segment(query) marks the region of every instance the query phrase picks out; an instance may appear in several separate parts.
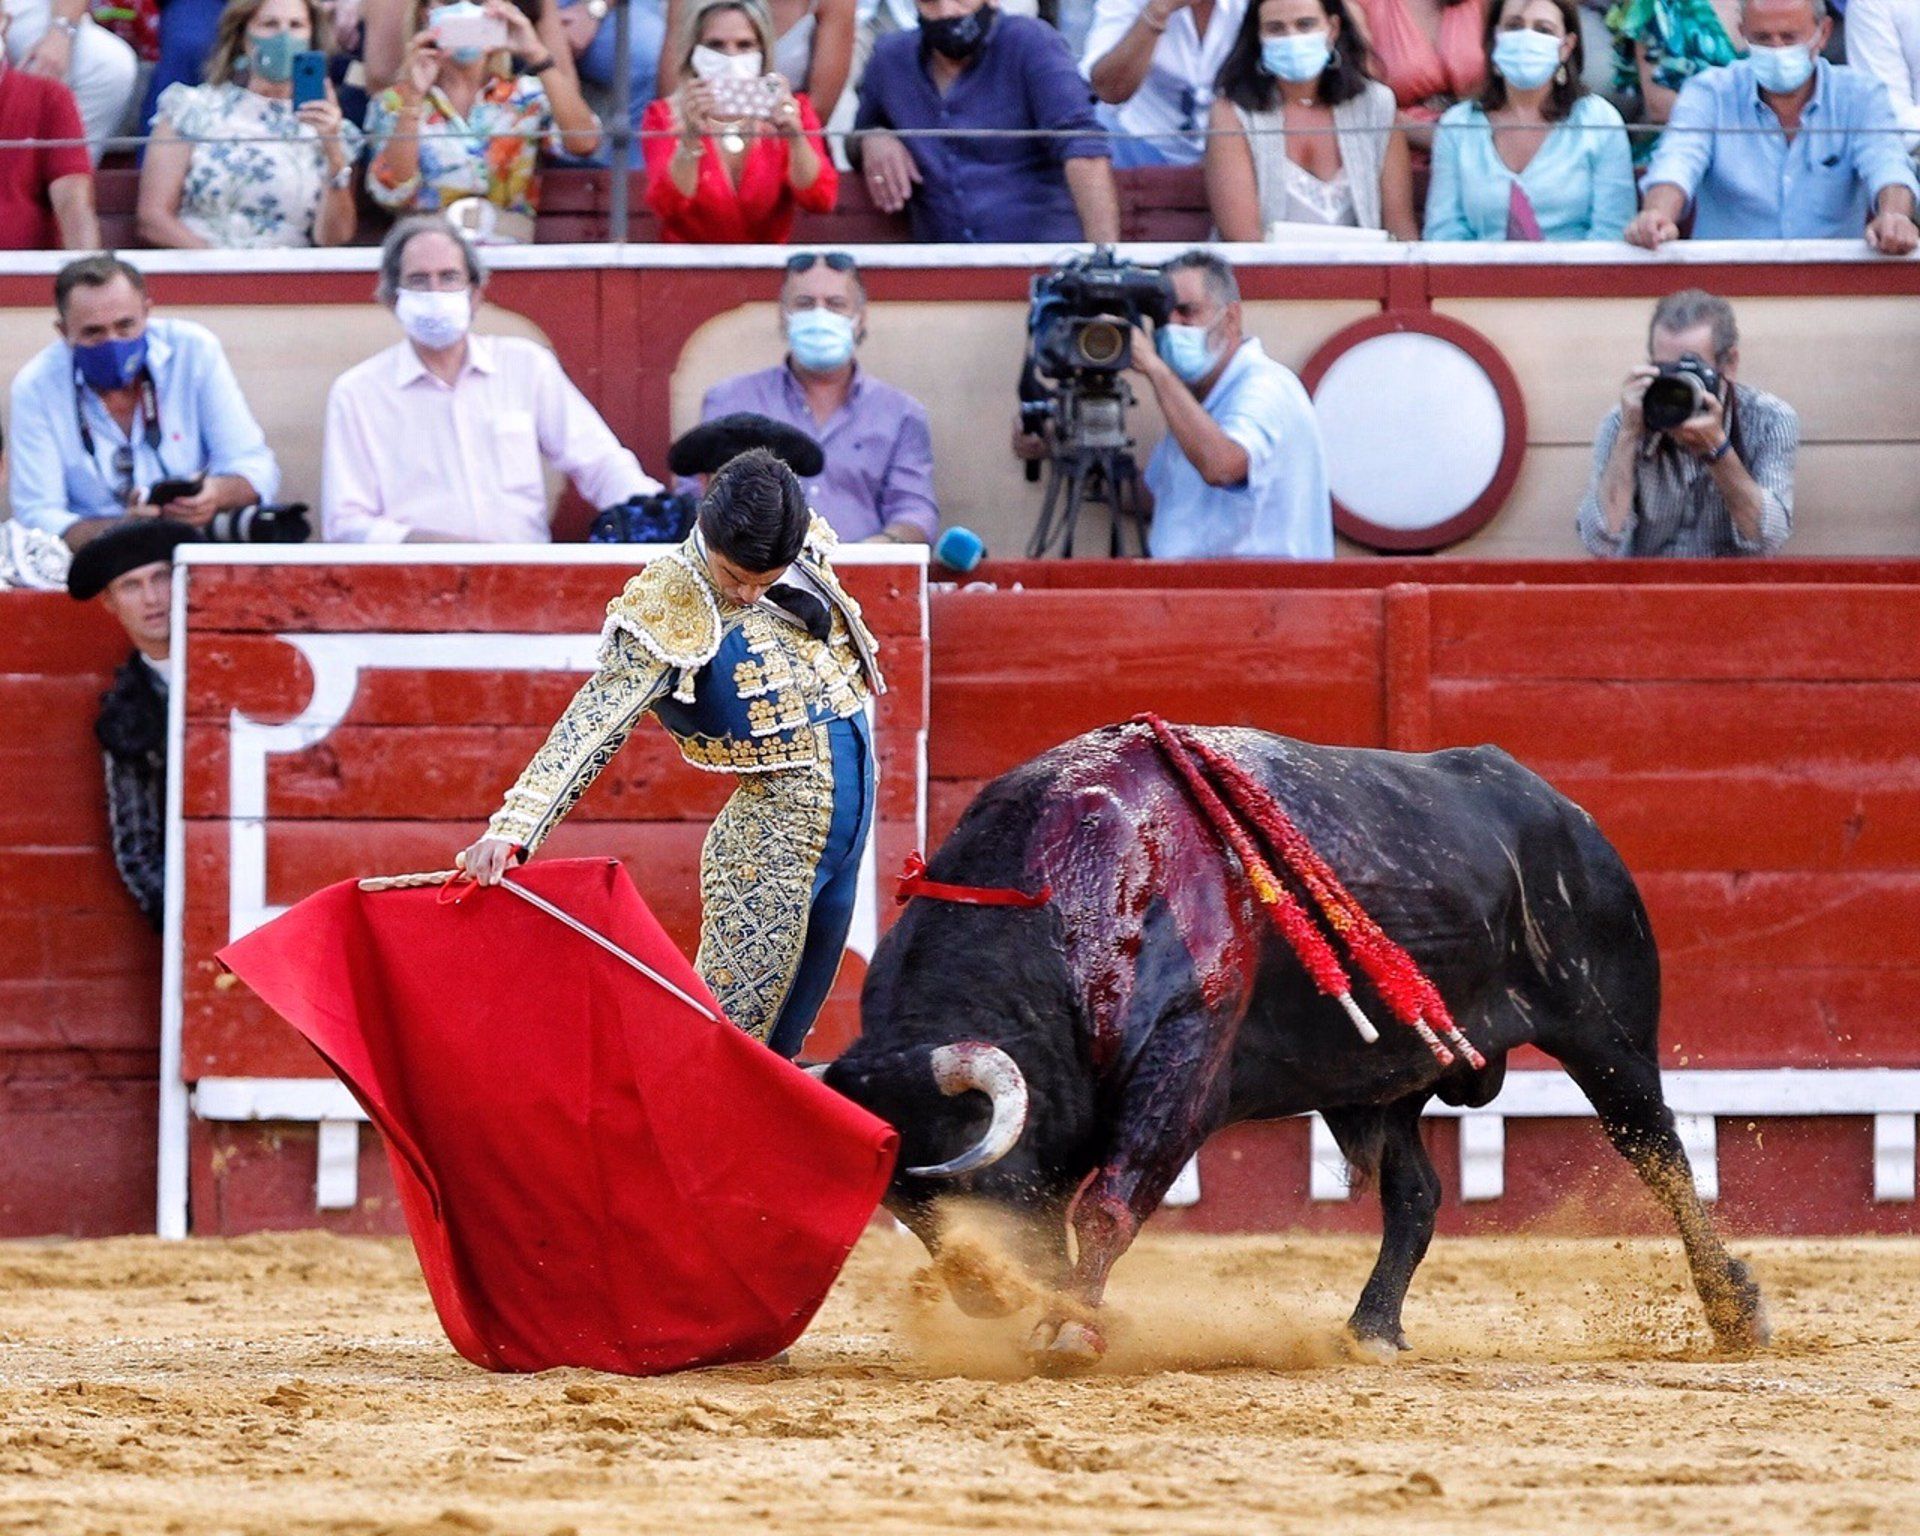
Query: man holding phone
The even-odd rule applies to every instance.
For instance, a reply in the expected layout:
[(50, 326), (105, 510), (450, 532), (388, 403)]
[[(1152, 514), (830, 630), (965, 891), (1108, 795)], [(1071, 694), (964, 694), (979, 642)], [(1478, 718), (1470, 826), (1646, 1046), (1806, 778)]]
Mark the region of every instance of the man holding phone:
[(75, 550), (128, 517), (162, 517), (203, 529), (218, 513), (272, 500), (279, 487), (280, 471), (214, 333), (190, 321), (153, 318), (140, 272), (111, 252), (70, 262), (55, 277), (57, 340), (27, 363), (12, 382), (12, 512), (24, 525), (60, 535)]

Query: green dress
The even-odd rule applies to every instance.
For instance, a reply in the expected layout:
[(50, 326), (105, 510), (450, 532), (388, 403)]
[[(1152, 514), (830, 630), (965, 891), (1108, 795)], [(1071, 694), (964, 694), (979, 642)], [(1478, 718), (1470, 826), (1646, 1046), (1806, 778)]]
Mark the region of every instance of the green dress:
[[(1745, 50), (1728, 34), (1710, 0), (1617, 0), (1604, 19), (1614, 39), (1616, 91), (1638, 95), (1641, 87), (1635, 44), (1643, 46), (1653, 82), (1675, 92), (1692, 76), (1705, 69), (1724, 65), (1744, 56)], [(1649, 132), (1632, 134), (1635, 167), (1643, 168), (1651, 154), (1656, 136)]]

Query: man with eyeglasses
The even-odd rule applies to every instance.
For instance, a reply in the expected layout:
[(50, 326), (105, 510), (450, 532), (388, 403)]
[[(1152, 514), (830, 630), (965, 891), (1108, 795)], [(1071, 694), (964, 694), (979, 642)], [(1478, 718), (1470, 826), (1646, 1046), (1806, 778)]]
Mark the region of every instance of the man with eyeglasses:
[(202, 529), (219, 513), (271, 500), (279, 488), (280, 471), (214, 333), (190, 321), (153, 317), (140, 271), (108, 252), (68, 263), (55, 278), (56, 329), (61, 337), (24, 366), (12, 383), (12, 501), (14, 516), (28, 526), (61, 536), (75, 550), (127, 518), (164, 518)]
[(929, 543), (938, 529), (938, 514), (932, 487), (932, 448), (928, 414), (917, 400), (865, 373), (855, 355), (866, 334), (866, 290), (853, 256), (844, 252), (802, 253), (789, 258), (779, 301), (787, 358), (775, 367), (725, 380), (708, 391), (702, 405), (703, 422), (747, 411), (793, 426), (819, 442), (826, 460), (821, 473), (803, 481), (812, 506), (844, 541)]
[(405, 332), (403, 341), (344, 372), (329, 393), (323, 453), (322, 527), (329, 541), (535, 543), (552, 539), (545, 462), (563, 470), (589, 504), (600, 509), (661, 491), (565, 374), (551, 350), (527, 338), (470, 333), (483, 296), (484, 273), (474, 248), (443, 216), (425, 214), (397, 222), (383, 244), (378, 294)]

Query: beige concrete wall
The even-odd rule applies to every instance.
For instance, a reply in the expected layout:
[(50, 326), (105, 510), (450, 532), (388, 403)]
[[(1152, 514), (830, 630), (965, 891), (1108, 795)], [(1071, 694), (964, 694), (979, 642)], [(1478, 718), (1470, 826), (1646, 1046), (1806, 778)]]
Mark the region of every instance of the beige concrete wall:
[[(1749, 298), (1738, 301), (1741, 380), (1779, 395), (1798, 410), (1803, 436), (1796, 477), (1795, 531), (1786, 552), (1802, 556), (1920, 554), (1920, 310), (1910, 298)], [(1434, 309), (1477, 329), (1503, 352), (1518, 379), (1528, 410), (1528, 450), (1514, 493), (1492, 525), (1448, 553), (1486, 558), (1579, 556), (1574, 517), (1590, 471), (1592, 435), (1615, 401), (1627, 370), (1644, 356), (1650, 304), (1642, 300), (1495, 299), (1439, 302)]]
[[(1019, 368), (1024, 355), (1026, 306), (1020, 303), (895, 303), (871, 306), (862, 366), (923, 402), (931, 413), (937, 492), (944, 522), (965, 524), (981, 534), (996, 555), (1023, 551), (1041, 505), (1043, 485), (1029, 485), (1010, 448)], [(698, 422), (701, 396), (713, 384), (737, 373), (771, 366), (783, 356), (776, 305), (762, 302), (721, 313), (697, 330), (683, 351), (672, 382), (672, 423), (675, 434)], [(1260, 303), (1248, 305), (1249, 325), (1270, 353), (1297, 371), (1328, 336), (1376, 310), (1360, 302)], [(1165, 430), (1147, 390), (1131, 417), (1142, 464)], [(1097, 512), (1085, 519), (1079, 553), (1097, 556), (1107, 553), (1106, 524)]]
[[(1742, 378), (1787, 398), (1802, 414), (1803, 438), (1792, 554), (1920, 556), (1920, 304), (1899, 298), (1741, 300)], [(1510, 502), (1485, 530), (1449, 553), (1482, 558), (1579, 557), (1572, 520), (1589, 471), (1591, 438), (1629, 366), (1644, 353), (1645, 301), (1530, 299), (1444, 301), (1435, 308), (1485, 334), (1509, 358), (1530, 414), (1528, 451)], [(931, 411), (942, 516), (980, 531), (996, 553), (1020, 553), (1039, 510), (1041, 487), (1028, 484), (1008, 447), (1026, 311), (1020, 303), (907, 303), (875, 304), (863, 357), (870, 370), (919, 398)], [(370, 304), (292, 309), (265, 306), (167, 310), (215, 329), (281, 462), (288, 496), (317, 499), (326, 390), (340, 371), (397, 339), (391, 316)], [(696, 421), (703, 391), (725, 376), (776, 363), (782, 352), (774, 304), (726, 310), (693, 334), (672, 379), (672, 426), (676, 433)], [(1327, 336), (1375, 311), (1365, 302), (1263, 302), (1248, 305), (1250, 327), (1272, 354), (1298, 371)], [(0, 354), (17, 367), (53, 335), (45, 310), (0, 310)], [(1132, 414), (1142, 463), (1164, 429), (1149, 394)], [(545, 338), (522, 317), (490, 306), (481, 329)], [(1085, 522), (1081, 553), (1105, 553), (1105, 526), (1096, 513)]]

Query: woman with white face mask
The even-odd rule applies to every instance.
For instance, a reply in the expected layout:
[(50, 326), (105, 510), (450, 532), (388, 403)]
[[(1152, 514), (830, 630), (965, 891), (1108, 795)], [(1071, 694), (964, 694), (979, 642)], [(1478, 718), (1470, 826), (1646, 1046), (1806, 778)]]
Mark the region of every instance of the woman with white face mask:
[(1408, 144), (1396, 124), (1393, 92), (1366, 72), (1364, 44), (1342, 0), (1260, 0), (1249, 8), (1219, 75), (1205, 160), (1209, 202), (1220, 239), (1254, 241), (1285, 234), (1274, 225), (1316, 225), (1384, 229), (1397, 239), (1418, 239)]
[[(524, 11), (505, 0), (421, 0), (396, 84), (376, 97), (368, 109), (367, 133), (375, 148), (366, 183), (373, 200), (394, 213), (439, 212), (479, 243), (531, 242), (539, 196), (537, 158), (543, 142), (579, 158), (595, 154), (602, 140), (598, 120), (582, 98), (572, 70), (559, 64)], [(491, 48), (473, 41), (483, 35), (499, 40)]]
[(662, 241), (692, 243), (783, 243), (790, 237), (797, 210), (827, 212), (835, 202), (839, 181), (822, 139), (819, 119), (805, 93), (797, 95), (773, 67), (774, 36), (770, 16), (761, 0), (701, 0), (690, 9), (680, 43), (679, 87), (650, 104), (642, 120), (643, 148), (648, 170), (647, 203), (659, 220)]
[(362, 139), (358, 127), (344, 121), (330, 82), (324, 99), (292, 105), (294, 55), (329, 48), (327, 20), (316, 0), (231, 0), (222, 14), (204, 85), (171, 83), (159, 95), (152, 139), (141, 171), (138, 210), (140, 235), (152, 246), (180, 248), (296, 248), (345, 244), (354, 237), (357, 218), (352, 178)]
[(1439, 118), (1424, 226), (1427, 240), (1618, 240), (1637, 209), (1631, 154), (1623, 121), (1614, 106), (1587, 91), (1582, 82), (1583, 52), (1575, 0), (1505, 0), (1491, 18), (1486, 40), (1490, 73), (1479, 99), (1458, 103)]

